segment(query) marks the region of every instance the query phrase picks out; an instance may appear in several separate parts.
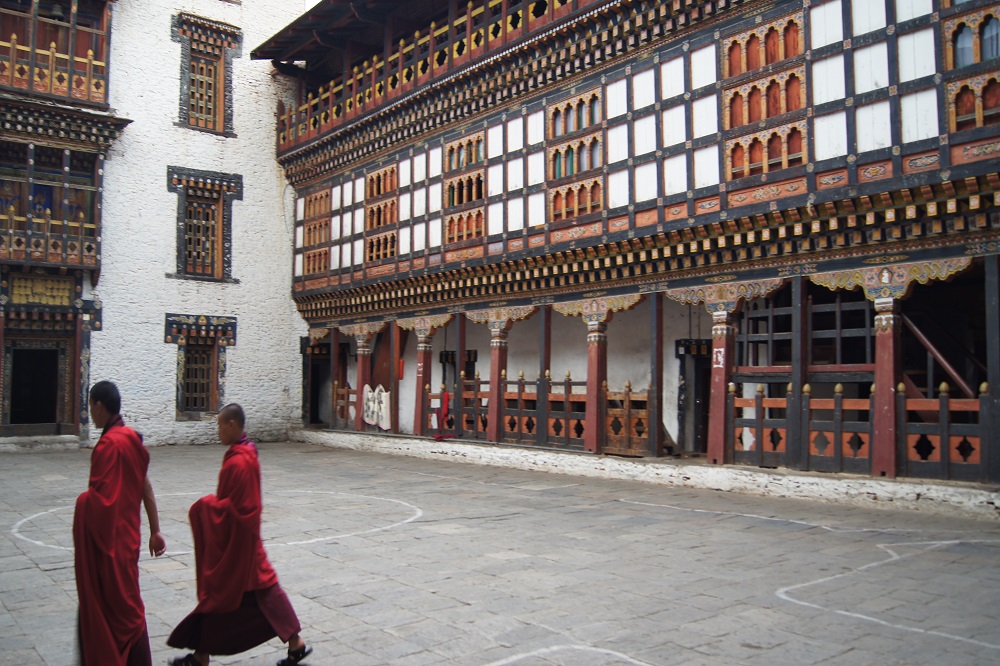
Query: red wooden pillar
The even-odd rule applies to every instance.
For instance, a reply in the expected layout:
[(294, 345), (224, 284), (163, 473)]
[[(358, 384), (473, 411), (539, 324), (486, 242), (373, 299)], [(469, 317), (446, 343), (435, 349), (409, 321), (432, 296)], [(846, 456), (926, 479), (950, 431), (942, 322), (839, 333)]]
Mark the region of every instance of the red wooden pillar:
[(607, 378), (607, 350), (606, 321), (589, 321), (587, 338), (588, 348), (588, 361), (586, 407), (586, 420), (587, 424), (584, 434), (584, 450), (596, 453), (600, 451), (604, 431), (603, 415), (604, 411), (602, 403), (603, 397), (602, 389)]
[(364, 398), (364, 387), (371, 384), (371, 357), (372, 351), (370, 345), (372, 334), (356, 335), (357, 354), (356, 412), (355, 423), (355, 431), (364, 431), (365, 423), (363, 419), (365, 403)]
[(489, 397), (487, 415), (487, 439), (492, 442), (502, 442), (503, 429), (502, 424), (505, 401), (504, 397), (506, 389), (505, 373), (507, 365), (508, 349), (507, 335), (510, 325), (509, 320), (490, 324), (491, 336), (491, 358), (489, 386)]
[(431, 341), (434, 329), (417, 330), (418, 337), (416, 367), (414, 430), (416, 435), (424, 437), (427, 433), (427, 413), (428, 401), (426, 397), (431, 391), (430, 385), (433, 359)]
[(897, 301), (891, 298), (880, 298), (875, 300), (875, 329), (876, 341), (874, 395), (873, 436), (871, 446), (871, 475), (896, 478), (896, 389), (901, 363), (901, 319), (897, 313), (898, 307)]
[(713, 312), (713, 325), (712, 332), (713, 338), (709, 409), (709, 423), (707, 449), (707, 459), (713, 464), (725, 464), (733, 462), (727, 458), (726, 434), (728, 427), (726, 420), (726, 403), (733, 364), (735, 331), (729, 312), (725, 311)]

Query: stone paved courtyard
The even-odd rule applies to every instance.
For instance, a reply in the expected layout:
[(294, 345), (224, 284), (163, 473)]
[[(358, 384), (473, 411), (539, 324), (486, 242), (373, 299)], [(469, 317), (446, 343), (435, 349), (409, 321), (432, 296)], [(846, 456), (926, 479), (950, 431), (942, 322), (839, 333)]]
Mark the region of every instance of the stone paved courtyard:
[[(271, 558), (303, 624), (303, 636), (315, 649), (312, 665), (436, 664), (499, 665), (863, 664), (880, 665), (1000, 663), (1000, 528), (999, 524), (892, 511), (432, 461), (300, 444), (262, 444), (265, 502), (264, 533)], [(73, 665), (76, 600), (70, 531), (74, 498), (86, 487), (90, 451), (80, 450), (0, 455), (0, 664)], [(164, 647), (166, 634), (195, 604), (195, 584), (187, 508), (197, 497), (214, 490), (223, 447), (151, 448), (151, 472), (169, 552), (164, 558), (140, 557), (141, 577), (155, 664), (177, 653)], [(214, 660), (222, 664), (273, 665), (285, 650), (276, 640), (243, 655)]]

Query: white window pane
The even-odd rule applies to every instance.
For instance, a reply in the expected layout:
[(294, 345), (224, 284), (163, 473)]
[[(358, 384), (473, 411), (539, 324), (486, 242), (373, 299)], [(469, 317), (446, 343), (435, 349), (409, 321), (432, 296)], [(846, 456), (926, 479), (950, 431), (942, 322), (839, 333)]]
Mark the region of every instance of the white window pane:
[(411, 253), (411, 228), (407, 227), (401, 227), (399, 231), (399, 253), (403, 255)]
[(661, 95), (664, 100), (681, 94), (685, 92), (684, 77), (684, 63), (683, 58), (676, 58), (676, 59), (663, 63), (660, 68), (661, 80)]
[(493, 235), (502, 233), (504, 229), (504, 205), (501, 201), (490, 205), (487, 211), (487, 218), (488, 234)]
[(713, 145), (694, 152), (695, 187), (698, 188), (718, 184), (720, 181), (719, 158), (718, 147)]
[(442, 224), (440, 219), (428, 220), (428, 229), (429, 233), (428, 246), (430, 248), (439, 247), (442, 242)]
[(365, 177), (358, 177), (354, 182), (354, 200), (356, 203), (360, 203), (364, 201), (365, 195)]
[(902, 121), (902, 141), (905, 143), (933, 137), (938, 135), (938, 114), (937, 95), (935, 90), (927, 90), (900, 97)]
[(545, 192), (538, 192), (528, 197), (528, 224), (533, 227), (545, 224)]
[(409, 220), (411, 216), (411, 193), (402, 193), (399, 198), (399, 220), (402, 221)]
[(341, 257), (340, 247), (339, 245), (335, 245), (330, 247), (330, 265), (331, 269), (335, 270), (339, 269), (341, 265), (340, 261)]
[(296, 204), (296, 220), (300, 221), (304, 219), (304, 212), (305, 198), (298, 198)]
[(814, 104), (820, 104), (844, 98), (846, 96), (845, 89), (845, 79), (843, 55), (836, 56), (817, 61), (813, 64), (813, 98)]
[(411, 184), (411, 162), (409, 159), (405, 159), (399, 163), (399, 184), (401, 188)]
[(522, 189), (524, 186), (524, 173), (523, 175), (524, 166), (523, 159), (519, 158), (507, 162), (507, 191), (510, 192)]
[(916, 17), (930, 14), (932, 10), (932, 0), (896, 0), (896, 19), (898, 23)]
[(429, 212), (435, 212), (441, 210), (442, 206), (442, 183), (434, 183), (428, 189), (428, 208)]
[(934, 34), (931, 28), (916, 32), (898, 36), (898, 50), (899, 74), (900, 82), (904, 82), (934, 74), (936, 66), (935, 59)]
[(532, 145), (538, 143), (544, 140), (544, 129), (545, 123), (543, 110), (528, 115), (527, 120), (528, 145)]
[(516, 198), (507, 201), (507, 230), (511, 232), (520, 230), (524, 228), (524, 202), (523, 198)]
[(635, 172), (635, 187), (636, 191), (635, 198), (635, 202), (644, 201), (648, 201), (657, 197), (657, 189), (658, 181), (657, 166), (656, 162), (653, 162), (636, 167)]
[(353, 216), (353, 233), (358, 234), (363, 233), (364, 229), (364, 218), (365, 212), (363, 208), (354, 209)]
[(353, 265), (358, 266), (363, 264), (363, 240), (358, 240), (353, 243), (353, 251), (352, 253)]
[(426, 153), (420, 152), (413, 157), (413, 183), (420, 183), (426, 179)]
[(714, 82), (717, 80), (716, 50), (715, 43), (692, 52), (691, 53), (691, 71), (692, 89), (696, 89)]
[(351, 182), (344, 182), (343, 185), (343, 203), (345, 207), (353, 205), (353, 187)]
[(300, 226), (295, 228), (295, 248), (302, 248), (304, 240), (304, 228)]
[(640, 109), (652, 104), (655, 100), (655, 88), (654, 71), (650, 69), (633, 76), (633, 109)]
[(664, 194), (669, 195), (687, 191), (688, 187), (687, 182), (687, 155), (683, 153), (665, 159), (663, 162), (664, 174)]
[(331, 231), (331, 239), (337, 240), (341, 235), (341, 216), (337, 215), (332, 217), (331, 218), (331, 223), (330, 227)]
[(413, 225), (413, 251), (416, 252), (423, 251), (426, 246), (426, 226), (424, 222)]
[(843, 19), (840, 0), (835, 0), (811, 8), (810, 13), (811, 36), (810, 45), (812, 49), (843, 40)]
[(510, 152), (523, 149), (523, 138), (524, 126), (523, 119), (519, 117), (507, 122), (507, 151)]
[(337, 185), (331, 188), (331, 210), (336, 211), (340, 209), (341, 205), (341, 185)]
[(413, 191), (413, 213), (414, 217), (418, 217), (427, 213), (427, 192), (425, 188), (421, 188)]
[(718, 103), (716, 94), (711, 96), (699, 99), (693, 102), (692, 107), (693, 129), (693, 137), (697, 138), (718, 132)]
[(608, 119), (614, 118), (624, 114), (628, 111), (627, 88), (625, 79), (606, 85), (605, 96), (606, 100), (605, 105)]
[(888, 100), (874, 104), (858, 107), (856, 113), (857, 149), (859, 153), (891, 146), (891, 138), (890, 107)]
[(668, 109), (663, 112), (662, 118), (663, 147), (669, 147), (686, 141), (686, 114), (684, 105), (682, 104)]
[(294, 258), (294, 276), (303, 276), (303, 256), (300, 254), (296, 254)]
[(342, 268), (350, 268), (352, 264), (351, 251), (352, 243), (346, 243), (341, 246), (341, 259), (340, 263)]
[(431, 149), (428, 154), (429, 161), (428, 170), (428, 177), (432, 178), (441, 175), (442, 171), (442, 147), (436, 147), (438, 148)]
[(651, 115), (635, 121), (634, 126), (634, 155), (643, 155), (656, 150), (656, 142), (652, 139), (656, 136), (655, 121), (655, 116)]
[(855, 84), (855, 94), (861, 93), (886, 87), (888, 83), (888, 70), (887, 47), (886, 42), (880, 42), (871, 46), (856, 50), (854, 56)]
[(884, 0), (854, 0), (851, 5), (852, 13), (853, 35), (861, 35), (885, 27), (886, 23), (886, 16)]
[(487, 158), (493, 158), (498, 157), (503, 154), (504, 150), (503, 139), (503, 125), (497, 125), (487, 129)]
[(545, 162), (544, 153), (538, 152), (528, 155), (528, 185), (534, 185), (545, 181)]
[(816, 160), (822, 160), (847, 154), (846, 116), (844, 111), (823, 116), (819, 116), (814, 119), (814, 136)]
[(609, 129), (607, 133), (608, 149), (608, 163), (614, 163), (626, 159), (628, 155), (629, 142), (628, 135), (628, 127), (626, 123)]
[(608, 202), (609, 208), (614, 208), (626, 205), (630, 202), (629, 178), (627, 170), (622, 170), (608, 175)]
[(488, 196), (492, 196), (504, 193), (504, 166), (502, 163), (489, 166), (487, 173), (487, 190)]
[(349, 212), (343, 216), (342, 221), (342, 226), (343, 230), (342, 237), (347, 238), (353, 235), (353, 214)]

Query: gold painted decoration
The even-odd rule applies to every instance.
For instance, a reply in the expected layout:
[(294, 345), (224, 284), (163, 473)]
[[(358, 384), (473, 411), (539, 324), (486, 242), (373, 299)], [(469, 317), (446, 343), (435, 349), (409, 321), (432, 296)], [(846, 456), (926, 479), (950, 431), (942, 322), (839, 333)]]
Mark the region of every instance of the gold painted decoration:
[(400, 319), (396, 322), (399, 327), (405, 330), (414, 331), (420, 337), (426, 337), (430, 335), (432, 330), (444, 327), (452, 320), (453, 314), (439, 314), (437, 315), (431, 315)]
[(37, 304), (53, 306), (71, 306), (74, 292), (74, 278), (43, 277), (11, 274), (10, 279), (10, 303), (15, 304)]
[(946, 280), (952, 275), (968, 268), (971, 263), (971, 257), (958, 257), (931, 261), (875, 267), (869, 267), (837, 272), (819, 274), (810, 276), (811, 281), (832, 290), (852, 290), (860, 286), (865, 290), (866, 297), (872, 301), (879, 299), (901, 299), (905, 297), (914, 281), (924, 285), (933, 280)]
[(642, 299), (642, 294), (630, 294), (618, 296), (601, 297), (578, 301), (573, 301), (565, 303), (559, 303), (552, 306), (554, 310), (566, 316), (579, 316), (588, 324), (605, 322), (610, 313), (629, 310)]
[(734, 282), (675, 289), (664, 292), (670, 298), (683, 304), (692, 304), (705, 303), (708, 313), (730, 313), (735, 310), (740, 300), (750, 300), (768, 295), (783, 285), (783, 277), (743, 282)]
[(314, 344), (318, 341), (326, 337), (330, 329), (326, 328), (310, 328), (308, 333), (310, 340), (310, 344)]
[(385, 326), (387, 322), (381, 321), (379, 322), (367, 322), (350, 325), (344, 325), (336, 327), (344, 334), (357, 337), (366, 337), (380, 332)]
[(538, 309), (534, 306), (505, 306), (486, 310), (478, 310), (465, 313), (467, 318), (474, 323), (487, 324), (494, 336), (506, 330), (512, 322), (522, 320), (532, 316)]

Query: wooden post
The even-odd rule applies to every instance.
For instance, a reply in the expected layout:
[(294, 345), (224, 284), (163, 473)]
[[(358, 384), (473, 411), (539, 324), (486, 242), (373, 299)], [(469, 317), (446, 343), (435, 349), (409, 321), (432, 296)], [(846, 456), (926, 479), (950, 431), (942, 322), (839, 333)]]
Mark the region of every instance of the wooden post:
[(587, 342), (588, 346), (588, 363), (586, 405), (586, 415), (587, 423), (584, 434), (584, 451), (596, 453), (601, 450), (604, 439), (604, 431), (602, 399), (602, 388), (607, 378), (607, 338), (606, 334), (607, 322), (588, 322)]
[(792, 298), (791, 331), (791, 357), (792, 361), (790, 383), (791, 387), (786, 396), (787, 403), (786, 452), (786, 465), (792, 469), (809, 469), (809, 412), (801, 408), (801, 402), (806, 379), (809, 354), (809, 327), (810, 317), (805, 278), (798, 276), (791, 279)]
[(540, 331), (540, 351), (539, 367), (536, 385), (536, 395), (537, 425), (535, 435), (535, 444), (544, 445), (548, 436), (549, 389), (550, 383), (551, 357), (551, 332), (552, 310), (550, 305), (542, 305), (539, 319)]
[(401, 340), (401, 330), (395, 320), (390, 323), (390, 340), (392, 364), (390, 370), (390, 432), (398, 434), (399, 432), (398, 414), (399, 392), (399, 365), (402, 357)]
[(429, 389), (431, 382), (432, 365), (433, 361), (431, 340), (433, 335), (433, 329), (426, 329), (426, 331), (418, 331), (418, 343), (417, 347), (415, 399), (414, 431), (416, 435), (423, 436), (427, 435), (428, 409), (428, 402), (425, 396)]
[(335, 328), (330, 328), (327, 333), (330, 341), (330, 371), (331, 393), (331, 416), (329, 425), (330, 429), (335, 429), (337, 424), (337, 398), (339, 363), (339, 330)]
[(726, 420), (726, 398), (729, 384), (732, 374), (735, 330), (732, 324), (730, 314), (725, 311), (713, 312), (713, 329), (712, 366), (710, 388), (709, 410), (710, 415), (707, 448), (707, 458), (711, 464), (726, 464), (731, 462), (726, 444), (726, 434), (730, 429), (730, 424)]
[(646, 451), (652, 456), (661, 456), (663, 451), (662, 424), (663, 398), (663, 298), (662, 292), (655, 292), (649, 296), (651, 345), (650, 372), (651, 378), (648, 399), (648, 430)]
[(987, 355), (987, 389), (990, 408), (980, 414), (986, 425), (987, 437), (982, 440), (985, 444), (980, 454), (985, 456), (981, 463), (989, 480), (993, 482), (1000, 481), (1000, 424), (1000, 258), (996, 255), (984, 256), (985, 278), (985, 295)]
[(895, 478), (897, 461), (896, 448), (896, 389), (901, 363), (901, 327), (897, 301), (891, 298), (875, 299), (876, 314), (875, 318), (876, 352), (875, 365), (873, 431), (871, 446), (871, 475)]
[(370, 346), (371, 334), (356, 335), (357, 353), (356, 410), (355, 421), (355, 431), (365, 431), (364, 412), (364, 387), (371, 383), (371, 357), (372, 351)]
[(490, 325), (491, 335), (491, 341), (490, 345), (491, 359), (489, 387), (489, 397), (487, 415), (487, 439), (492, 442), (501, 442), (503, 437), (503, 428), (502, 424), (504, 412), (506, 385), (506, 372), (508, 353), (508, 342), (507, 338), (510, 321)]

